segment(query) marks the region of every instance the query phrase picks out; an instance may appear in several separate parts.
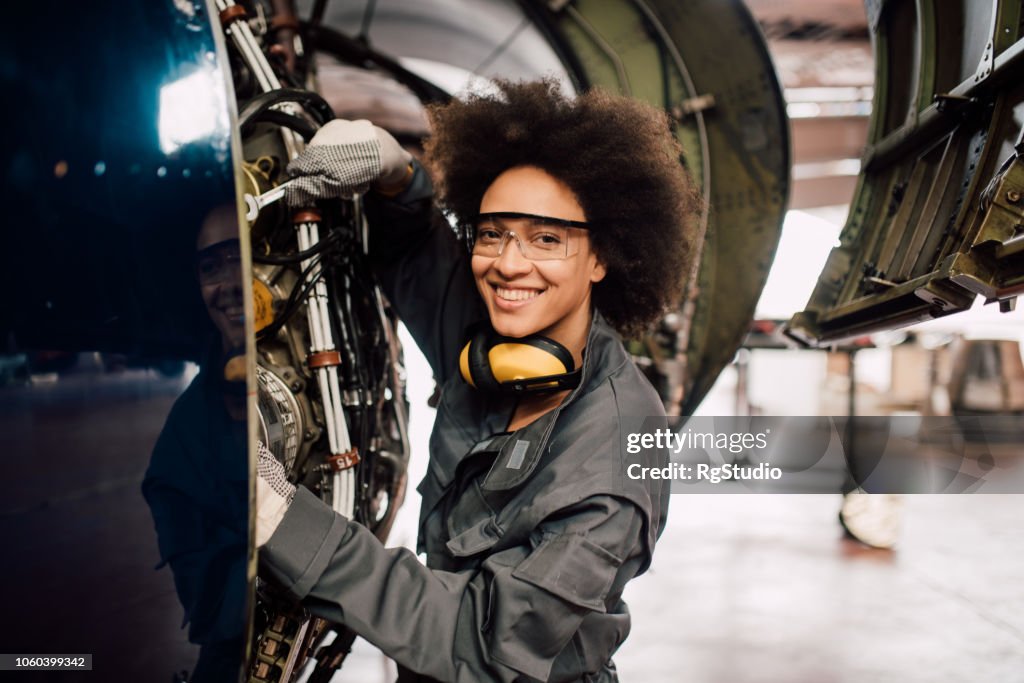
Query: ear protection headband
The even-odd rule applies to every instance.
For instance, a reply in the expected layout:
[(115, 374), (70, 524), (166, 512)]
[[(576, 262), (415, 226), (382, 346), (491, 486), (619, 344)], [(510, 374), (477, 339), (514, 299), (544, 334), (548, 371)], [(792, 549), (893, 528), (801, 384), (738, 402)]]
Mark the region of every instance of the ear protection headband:
[(483, 325), (474, 332), (460, 354), (460, 370), (463, 377), (470, 385), (482, 390), (502, 394), (515, 395), (552, 392), (575, 388), (580, 382), (582, 371), (576, 368), (570, 351), (554, 340), (538, 335), (516, 338), (498, 335), (487, 325)]

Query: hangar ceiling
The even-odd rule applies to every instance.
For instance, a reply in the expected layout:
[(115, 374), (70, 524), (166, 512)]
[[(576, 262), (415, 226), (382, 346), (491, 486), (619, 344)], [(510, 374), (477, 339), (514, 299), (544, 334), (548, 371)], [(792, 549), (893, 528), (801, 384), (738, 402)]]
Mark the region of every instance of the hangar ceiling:
[(861, 0), (746, 0), (765, 35), (788, 105), (793, 153), (793, 169), (790, 208), (800, 209), (848, 204), (852, 198), (860, 168), (860, 158), (866, 144), (874, 77), (874, 65), (864, 6)]

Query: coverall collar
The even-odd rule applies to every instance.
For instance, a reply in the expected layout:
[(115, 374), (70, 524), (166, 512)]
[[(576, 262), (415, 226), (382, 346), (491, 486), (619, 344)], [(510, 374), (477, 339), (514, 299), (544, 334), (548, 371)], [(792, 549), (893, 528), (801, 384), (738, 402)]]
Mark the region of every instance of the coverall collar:
[(530, 477), (541, 459), (555, 424), (562, 410), (600, 383), (627, 359), (617, 334), (595, 308), (583, 355), (583, 364), (581, 382), (557, 407), (520, 429), (513, 432), (492, 437), (485, 445), (486, 450), (497, 450), (498, 454), (482, 484), (484, 490), (496, 491), (514, 488)]

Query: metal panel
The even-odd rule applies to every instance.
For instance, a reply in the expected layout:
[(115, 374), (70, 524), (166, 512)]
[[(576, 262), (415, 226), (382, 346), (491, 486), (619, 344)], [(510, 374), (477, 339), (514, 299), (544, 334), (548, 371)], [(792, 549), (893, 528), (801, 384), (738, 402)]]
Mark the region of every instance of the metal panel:
[[(1021, 289), (1015, 243), (1024, 220), (1024, 175), (1022, 135), (1024, 120), (1024, 41), (1020, 40), (1021, 2), (884, 2), (869, 6), (878, 72), (875, 105), (861, 180), (838, 248), (834, 249), (805, 310), (789, 321), (790, 336), (811, 344), (826, 344), (875, 330), (887, 329), (967, 309), (979, 294), (1009, 310)], [(905, 48), (911, 43), (916, 47), (912, 55)]]

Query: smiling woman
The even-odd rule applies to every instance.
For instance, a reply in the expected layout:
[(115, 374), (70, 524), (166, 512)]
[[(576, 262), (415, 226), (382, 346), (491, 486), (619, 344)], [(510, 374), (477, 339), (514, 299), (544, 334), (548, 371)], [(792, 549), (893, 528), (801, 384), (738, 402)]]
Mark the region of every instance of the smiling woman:
[[(591, 286), (605, 277), (606, 270), (594, 251), (585, 230), (578, 227), (559, 227), (557, 233), (533, 220), (533, 225), (523, 226), (534, 233), (520, 236), (509, 229), (506, 234), (515, 234), (520, 249), (502, 248), (497, 242), (507, 243), (495, 229), (501, 219), (493, 218), (477, 227), (477, 235), (473, 246), (472, 267), (478, 290), (487, 308), (491, 323), (497, 333), (514, 337), (540, 334), (559, 342), (571, 350), (577, 364), (581, 363), (581, 356), (591, 318)], [(530, 213), (585, 225), (585, 213), (569, 187), (542, 169), (532, 166), (520, 166), (505, 171), (489, 186), (480, 203), (481, 214)], [(539, 251), (552, 258), (539, 258), (535, 252)], [(496, 242), (495, 249), (489, 248), (488, 241)], [(574, 252), (569, 256), (570, 240)]]
[(211, 320), (219, 331), (224, 351), (244, 346), (244, 311), (241, 278), (241, 259), (237, 228), (237, 208), (232, 204), (224, 204), (213, 209), (204, 219), (197, 240), (196, 268), (201, 294)]
[[(569, 101), (552, 82), (503, 83), (497, 96), (480, 96), (431, 110), (434, 132), (425, 157), (439, 184), (439, 204), (457, 220), (458, 233), (432, 208), (433, 185), (416, 161), (404, 187), (366, 195), (371, 259), (385, 291), (429, 360), (442, 388), (422, 493), (418, 550), (426, 553), (426, 567), (405, 549), (386, 549), (368, 530), (333, 511), (307, 490), (289, 485), (280, 462), (261, 448), (257, 533), (264, 576), (281, 584), (318, 616), (350, 627), (399, 663), (401, 681), (615, 681), (613, 654), (629, 632), (630, 616), (621, 596), (627, 582), (648, 568), (668, 508), (667, 482), (625, 477), (627, 466), (665, 467), (667, 451), (653, 447), (627, 457), (620, 445), (620, 420), (628, 416), (665, 416), (662, 402), (627, 354), (613, 326), (626, 333), (642, 329), (674, 302), (693, 251), (691, 228), (699, 209), (664, 114), (635, 101), (594, 90)], [(404, 169), (407, 159), (388, 162), (363, 148), (331, 143), (350, 122), (328, 123), (289, 171), (303, 170), (305, 185), (343, 194), (353, 186)], [(388, 135), (378, 130), (361, 138), (388, 147)]]

